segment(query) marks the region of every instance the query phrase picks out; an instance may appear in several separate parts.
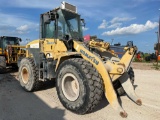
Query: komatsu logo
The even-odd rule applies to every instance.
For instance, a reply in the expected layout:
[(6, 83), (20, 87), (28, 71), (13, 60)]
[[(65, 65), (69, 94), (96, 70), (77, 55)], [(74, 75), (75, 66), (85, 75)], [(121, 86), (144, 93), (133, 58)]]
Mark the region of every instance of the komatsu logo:
[(80, 49), (80, 53), (81, 53), (85, 56), (90, 60), (96, 64), (97, 66), (99, 63), (100, 62), (96, 60), (95, 57), (93, 57), (87, 54), (85, 51), (81, 50)]
[(55, 44), (55, 42), (47, 42), (47, 44)]

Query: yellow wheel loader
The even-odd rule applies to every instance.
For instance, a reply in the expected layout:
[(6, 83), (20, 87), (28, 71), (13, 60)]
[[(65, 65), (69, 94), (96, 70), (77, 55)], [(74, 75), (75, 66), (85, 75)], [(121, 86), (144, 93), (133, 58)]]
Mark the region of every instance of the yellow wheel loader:
[(18, 61), (20, 61), (25, 55), (25, 46), (20, 46), (21, 38), (16, 37), (4, 36), (0, 36), (0, 73), (4, 73), (6, 70), (6, 66), (18, 67)]
[[(19, 80), (22, 87), (27, 91), (33, 91), (38, 90), (44, 81), (51, 80), (56, 80), (56, 86), (57, 92), (59, 99), (65, 108), (78, 114), (84, 114), (93, 110), (97, 106), (101, 99), (104, 92), (108, 101), (113, 108), (123, 117), (127, 117), (127, 114), (121, 106), (118, 101), (116, 91), (114, 84), (117, 80), (121, 87), (122, 86), (128, 97), (138, 105), (142, 105), (141, 99), (136, 95), (128, 74), (132, 60), (137, 50), (135, 46), (130, 45), (130, 46), (124, 48), (125, 53), (121, 59), (110, 49), (110, 44), (106, 42), (92, 40), (87, 43), (83, 42), (82, 28), (83, 22), (76, 10), (77, 10), (75, 6), (64, 2), (60, 5), (62, 6), (40, 15), (40, 39), (32, 41), (26, 45), (26, 57), (21, 60), (19, 68)], [(105, 55), (101, 55), (97, 52), (105, 52)]]

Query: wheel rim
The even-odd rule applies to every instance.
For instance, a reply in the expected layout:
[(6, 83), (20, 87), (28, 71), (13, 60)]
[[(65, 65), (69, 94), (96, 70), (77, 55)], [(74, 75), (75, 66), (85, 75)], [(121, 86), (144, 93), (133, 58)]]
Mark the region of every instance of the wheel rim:
[(79, 96), (79, 83), (76, 77), (74, 77), (76, 76), (70, 73), (68, 73), (64, 75), (62, 79), (62, 91), (64, 95), (68, 100), (73, 101), (77, 100)]
[(26, 67), (23, 67), (22, 70), (21, 74), (23, 82), (26, 84), (27, 84), (29, 79), (29, 75), (28, 71)]

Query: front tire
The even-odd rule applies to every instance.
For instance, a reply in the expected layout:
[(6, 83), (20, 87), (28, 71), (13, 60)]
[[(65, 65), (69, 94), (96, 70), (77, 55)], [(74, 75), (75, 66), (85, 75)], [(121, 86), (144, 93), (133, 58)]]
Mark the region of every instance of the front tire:
[(93, 65), (83, 59), (79, 58), (73, 58), (75, 59), (70, 59), (63, 62), (60, 66), (58, 70), (57, 83), (56, 87), (58, 96), (60, 100), (64, 107), (78, 114), (84, 114), (92, 110), (99, 103), (102, 98), (103, 94), (103, 86), (102, 79), (98, 72), (97, 71), (93, 66)]
[(39, 79), (38, 70), (35, 64), (33, 59), (31, 58), (23, 58), (21, 61), (19, 69), (19, 77), (20, 85), (27, 91), (34, 91), (39, 89), (40, 83), (38, 77)]
[(6, 60), (4, 56), (0, 56), (0, 74), (2, 74), (6, 72)]

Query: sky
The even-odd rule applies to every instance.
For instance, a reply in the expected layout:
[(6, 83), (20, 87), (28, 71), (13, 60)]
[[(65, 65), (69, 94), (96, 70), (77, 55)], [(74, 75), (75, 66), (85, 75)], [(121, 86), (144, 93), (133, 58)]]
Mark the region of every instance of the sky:
[[(150, 53), (154, 52), (154, 45), (157, 41), (157, 33), (159, 24), (160, 8), (160, 0), (66, 0), (66, 2), (70, 3), (76, 6), (79, 14), (81, 15), (81, 18), (85, 19), (86, 25), (83, 29), (83, 35), (96, 35), (97, 37), (102, 39), (113, 44), (120, 43), (123, 45), (126, 45), (127, 41), (132, 41), (137, 46), (139, 51)], [(48, 11), (57, 7), (59, 7), (62, 1), (60, 0), (13, 0), (9, 1), (5, 0), (1, 0), (0, 9), (0, 36), (14, 36), (22, 38), (23, 42), (20, 44), (25, 44), (29, 41), (39, 38), (39, 22), (40, 14)]]

